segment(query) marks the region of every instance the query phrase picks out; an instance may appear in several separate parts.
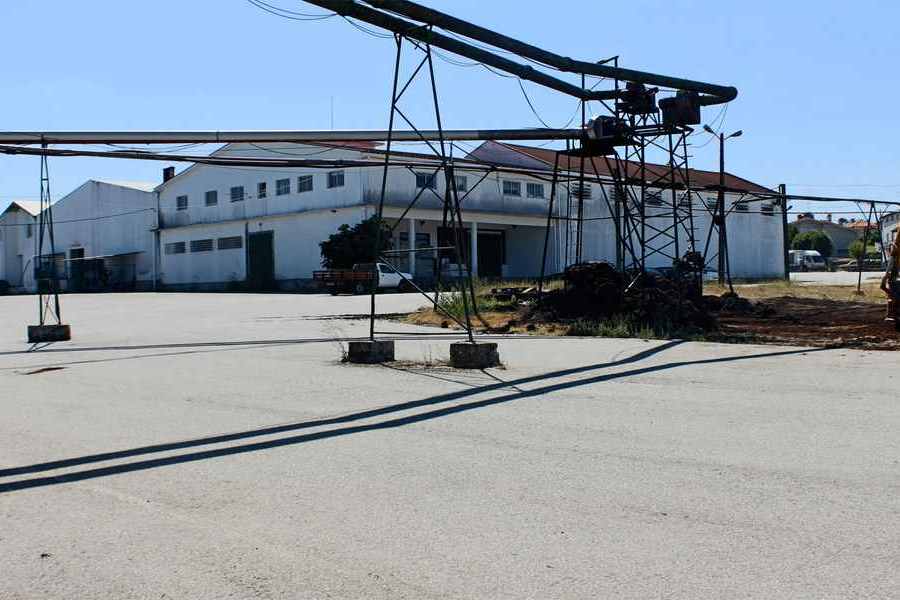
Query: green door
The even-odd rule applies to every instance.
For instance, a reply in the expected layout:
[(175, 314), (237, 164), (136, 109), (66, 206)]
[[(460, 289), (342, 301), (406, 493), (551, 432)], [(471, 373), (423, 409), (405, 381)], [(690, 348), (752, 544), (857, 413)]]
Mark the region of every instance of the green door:
[(248, 233), (247, 241), (248, 263), (247, 283), (249, 290), (266, 291), (275, 289), (273, 231)]

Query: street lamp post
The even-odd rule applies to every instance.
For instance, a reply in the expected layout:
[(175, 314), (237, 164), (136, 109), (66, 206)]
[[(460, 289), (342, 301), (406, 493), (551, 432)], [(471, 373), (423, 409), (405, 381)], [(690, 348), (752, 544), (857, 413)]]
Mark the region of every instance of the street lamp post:
[[(725, 141), (731, 138), (740, 137), (743, 133), (741, 129), (727, 136), (723, 133), (717, 133), (708, 125), (704, 125), (704, 131), (719, 138), (719, 187), (717, 196), (716, 217), (718, 221), (718, 281), (720, 285), (724, 285), (726, 281), (726, 274), (729, 270), (727, 234), (725, 214)], [(729, 271), (727, 280), (730, 291), (734, 292)]]

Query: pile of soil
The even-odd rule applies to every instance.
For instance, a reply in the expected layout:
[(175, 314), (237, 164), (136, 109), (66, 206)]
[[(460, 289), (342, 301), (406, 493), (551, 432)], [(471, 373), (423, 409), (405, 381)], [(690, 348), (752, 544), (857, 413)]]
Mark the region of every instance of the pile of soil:
[(729, 293), (718, 296), (701, 296), (699, 282), (689, 276), (692, 264), (675, 265), (672, 277), (650, 274), (629, 285), (630, 277), (617, 272), (613, 266), (606, 263), (591, 263), (572, 266), (566, 274), (567, 287), (545, 294), (544, 302), (525, 318), (533, 322), (563, 323), (581, 319), (598, 321), (620, 316), (634, 323), (668, 331), (674, 335), (701, 334), (706, 339), (720, 341), (834, 347), (850, 347), (876, 350), (900, 350), (900, 336), (893, 322), (884, 321), (885, 304), (832, 299), (783, 296), (754, 301)]
[(535, 308), (530, 317), (539, 321), (603, 320), (615, 317), (624, 318), (640, 326), (663, 327), (669, 330), (711, 330), (716, 328), (716, 319), (701, 293), (698, 279), (689, 274), (679, 273), (677, 264), (671, 276), (648, 273), (636, 279), (628, 274), (621, 274), (609, 263), (599, 262), (575, 265), (566, 270), (565, 277), (567, 285), (563, 288), (547, 293), (539, 307)]

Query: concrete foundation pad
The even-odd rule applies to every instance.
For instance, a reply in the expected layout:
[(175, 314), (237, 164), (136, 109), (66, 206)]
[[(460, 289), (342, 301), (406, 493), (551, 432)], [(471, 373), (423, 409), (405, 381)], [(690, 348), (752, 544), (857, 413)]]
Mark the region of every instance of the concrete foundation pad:
[(451, 367), (463, 369), (482, 369), (500, 366), (500, 361), (496, 343), (479, 343), (457, 342), (450, 345), (450, 357)]
[(366, 341), (357, 341), (349, 342), (349, 349), (347, 358), (350, 363), (365, 364), (374, 364), (395, 361), (395, 345), (393, 340), (368, 340)]
[(71, 337), (70, 325), (34, 325), (27, 328), (28, 343), (40, 343), (64, 341), (69, 341)]

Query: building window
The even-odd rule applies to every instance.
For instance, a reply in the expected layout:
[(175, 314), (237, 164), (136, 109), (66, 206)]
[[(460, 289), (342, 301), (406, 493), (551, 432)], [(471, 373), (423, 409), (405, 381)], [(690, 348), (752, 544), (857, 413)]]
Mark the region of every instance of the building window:
[(645, 205), (652, 206), (663, 206), (662, 192), (658, 191), (646, 191), (645, 196)]
[(502, 183), (502, 191), (504, 196), (508, 196), (521, 197), (521, 182), (505, 180)]
[(165, 244), (165, 254), (169, 255), (180, 254), (184, 254), (186, 251), (186, 245), (184, 241), (180, 242), (169, 243)]
[(537, 183), (528, 183), (526, 187), (527, 197), (529, 198), (533, 198), (544, 199), (544, 188), (543, 184)]
[(186, 210), (188, 207), (188, 195), (181, 195), (176, 198), (176, 210)]
[(205, 193), (205, 206), (213, 206), (217, 205), (218, 201), (218, 194), (216, 190), (210, 190)]
[(436, 189), (436, 173), (415, 173), (416, 179), (416, 187), (419, 189)]
[(33, 224), (29, 223), (26, 226), (26, 238), (32, 238), (33, 236)]
[(760, 210), (761, 214), (769, 216), (774, 216), (774, 205), (770, 203), (764, 203), (760, 205)]
[(467, 176), (463, 175), (455, 175), (454, 180), (457, 192), (468, 192), (468, 181)]
[(239, 249), (243, 247), (243, 238), (240, 236), (232, 236), (230, 237), (224, 237), (218, 238), (217, 243), (218, 250)]
[[(571, 195), (576, 198), (583, 200), (587, 200), (591, 199), (592, 195), (592, 187), (588, 184), (583, 184), (577, 183), (572, 186), (571, 191)], [(625, 198), (627, 198), (627, 192), (621, 192), (625, 194)]]
[(257, 198), (261, 199), (266, 198), (267, 194), (267, 182), (259, 182), (257, 186)]
[(286, 178), (284, 179), (280, 179), (276, 181), (276, 196), (286, 195), (290, 193), (290, 179)]
[(199, 240), (194, 240), (190, 242), (190, 250), (192, 253), (199, 252), (208, 252), (213, 250), (213, 239), (201, 239)]
[(313, 175), (305, 175), (297, 177), (297, 192), (300, 193), (306, 192), (313, 191)]
[(332, 188), (343, 187), (345, 182), (344, 175), (344, 171), (333, 171), (328, 173), (328, 181), (327, 186), (330, 190)]
[(746, 202), (736, 201), (733, 204), (734, 211), (739, 212), (749, 212), (749, 206)]
[(244, 194), (244, 186), (234, 186), (230, 188), (230, 198), (231, 202), (236, 202), (243, 201), (245, 197)]

